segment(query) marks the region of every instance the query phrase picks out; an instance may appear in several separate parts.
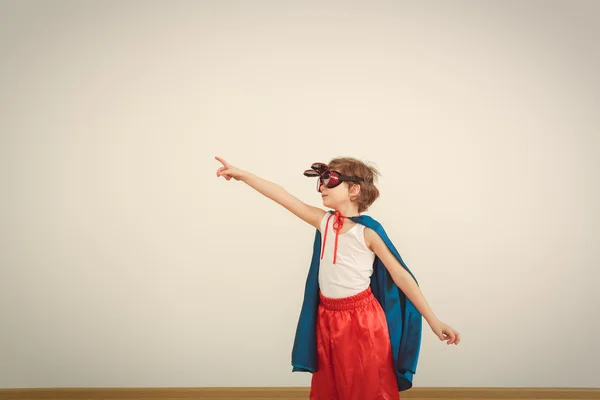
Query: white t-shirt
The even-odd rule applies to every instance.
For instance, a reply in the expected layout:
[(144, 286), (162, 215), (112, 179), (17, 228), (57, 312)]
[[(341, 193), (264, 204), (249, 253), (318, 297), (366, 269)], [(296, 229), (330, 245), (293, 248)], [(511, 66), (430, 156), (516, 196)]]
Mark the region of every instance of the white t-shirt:
[[(327, 212), (321, 222), (321, 244), (323, 252), (323, 242), (325, 238), (325, 229), (327, 229), (327, 234), (323, 257), (320, 261), (319, 274), (318, 278), (321, 292), (325, 297), (336, 298), (348, 297), (364, 291), (370, 284), (370, 279), (373, 272), (373, 265), (375, 258), (375, 253), (370, 250), (365, 243), (364, 236), (365, 225), (357, 223), (345, 233), (339, 235), (337, 248), (336, 265), (333, 261), (336, 234), (333, 228), (335, 216)], [(328, 227), (324, 226), (329, 218)], [(349, 219), (344, 219), (345, 224)]]

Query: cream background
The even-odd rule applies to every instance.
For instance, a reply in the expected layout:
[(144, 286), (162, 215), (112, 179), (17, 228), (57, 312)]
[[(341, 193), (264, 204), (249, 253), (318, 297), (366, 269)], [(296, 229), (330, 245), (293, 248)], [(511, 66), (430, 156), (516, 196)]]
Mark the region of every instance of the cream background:
[(348, 154), (375, 163), (383, 172), (379, 185), (382, 195), (368, 213), (382, 222), (439, 316), (461, 332), (463, 341), (458, 347), (442, 345), (426, 325), (415, 386), (600, 386), (598, 333), (599, 197), (600, 3), (593, 1), (381, 1), (377, 2), (203, 1), (1, 1), (0, 12), (0, 387), (235, 386), (309, 386), (310, 374), (291, 373), (290, 356), (315, 230), (242, 183), (215, 178), (216, 155), (277, 183), (310, 204), (320, 205), (313, 181), (301, 176), (310, 163)]

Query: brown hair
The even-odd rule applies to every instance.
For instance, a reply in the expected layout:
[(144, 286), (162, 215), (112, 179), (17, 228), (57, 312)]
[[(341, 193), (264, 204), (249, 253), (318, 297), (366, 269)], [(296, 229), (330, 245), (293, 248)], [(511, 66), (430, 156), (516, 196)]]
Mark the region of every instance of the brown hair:
[[(372, 183), (364, 182), (357, 183), (360, 187), (360, 191), (358, 195), (351, 200), (358, 204), (358, 212), (361, 213), (367, 210), (375, 201), (379, 196), (379, 191), (375, 184), (376, 179), (380, 174), (376, 167), (368, 165), (358, 159), (351, 157), (342, 157), (332, 159), (328, 164), (330, 169), (338, 171), (343, 175), (358, 177), (367, 180), (371, 180)], [(351, 182), (344, 182), (349, 188), (356, 183)]]

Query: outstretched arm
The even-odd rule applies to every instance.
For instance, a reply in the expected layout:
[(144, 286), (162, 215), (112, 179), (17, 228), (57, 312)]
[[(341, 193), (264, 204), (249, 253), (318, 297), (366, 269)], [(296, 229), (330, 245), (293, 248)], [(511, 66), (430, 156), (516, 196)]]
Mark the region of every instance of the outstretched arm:
[(410, 300), (428, 323), (433, 331), (441, 341), (448, 340), (447, 344), (458, 344), (460, 341), (460, 333), (438, 319), (435, 315), (419, 287), (408, 271), (404, 268), (379, 235), (371, 229), (365, 228), (365, 241), (369, 248), (373, 251), (386, 267), (395, 283)]
[(233, 166), (220, 157), (214, 157), (224, 165), (217, 170), (217, 176), (222, 176), (228, 181), (232, 178), (243, 182), (268, 198), (279, 204), (301, 219), (318, 229), (320, 228), (320, 223), (326, 211), (322, 209), (308, 205), (289, 193), (286, 189), (279, 185), (259, 177), (247, 171), (242, 170)]

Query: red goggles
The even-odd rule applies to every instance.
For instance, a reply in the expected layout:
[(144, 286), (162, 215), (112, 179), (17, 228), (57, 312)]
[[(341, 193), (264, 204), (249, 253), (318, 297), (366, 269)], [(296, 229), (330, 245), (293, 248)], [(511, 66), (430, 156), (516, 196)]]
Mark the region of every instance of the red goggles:
[(357, 183), (364, 182), (372, 183), (372, 179), (365, 179), (353, 176), (345, 176), (337, 171), (329, 169), (328, 164), (318, 162), (312, 164), (310, 169), (305, 171), (304, 175), (308, 177), (318, 177), (317, 184), (317, 191), (321, 193), (321, 187), (322, 185), (328, 188), (334, 188), (338, 186), (344, 181)]

